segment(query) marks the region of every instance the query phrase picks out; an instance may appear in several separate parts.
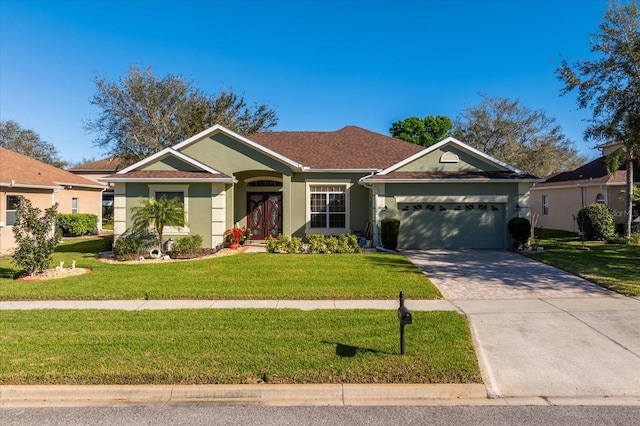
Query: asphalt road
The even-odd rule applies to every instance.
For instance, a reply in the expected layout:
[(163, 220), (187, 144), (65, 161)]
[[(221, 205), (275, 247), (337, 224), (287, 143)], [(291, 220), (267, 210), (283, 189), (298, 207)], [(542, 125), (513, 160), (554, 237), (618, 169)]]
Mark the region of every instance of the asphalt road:
[(369, 426), (382, 425), (407, 426), (416, 425), (560, 425), (565, 426), (640, 425), (640, 406), (541, 406), (459, 407), (242, 407), (192, 406), (181, 407), (130, 407), (86, 408), (0, 408), (0, 422), (3, 426), (26, 425), (132, 425), (250, 425), (254, 426), (271, 425), (331, 425), (365, 425)]

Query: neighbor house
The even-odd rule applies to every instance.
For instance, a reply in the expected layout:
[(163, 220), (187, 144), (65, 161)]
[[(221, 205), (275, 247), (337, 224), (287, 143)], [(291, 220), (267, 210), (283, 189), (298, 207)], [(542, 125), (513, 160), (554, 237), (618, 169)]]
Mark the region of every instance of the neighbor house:
[(221, 247), (224, 230), (236, 226), (252, 228), (252, 239), (260, 240), (281, 234), (303, 237), (308, 234), (340, 235), (371, 229), (370, 237), (375, 245), (380, 244), (379, 223), (382, 218), (393, 217), (400, 219), (399, 248), (508, 248), (513, 242), (507, 231), (507, 222), (513, 217), (527, 214), (529, 188), (532, 183), (540, 180), (491, 157), (451, 137), (427, 148), (352, 126), (331, 132), (263, 132), (244, 137), (217, 125), (100, 180), (115, 185), (114, 233), (117, 239), (132, 227), (131, 211), (143, 199), (157, 199), (163, 195), (178, 198), (184, 202), (188, 225), (181, 228), (165, 228), (165, 235), (173, 238), (189, 234), (200, 234), (206, 247)]
[[(535, 183), (531, 189), (531, 210), (538, 218), (536, 226), (546, 229), (552, 229), (578, 232), (576, 217), (581, 208), (591, 203), (602, 203), (608, 205), (612, 210), (616, 225), (619, 229), (624, 225), (626, 212), (625, 203), (626, 163), (615, 174), (610, 174), (606, 169), (605, 157), (620, 147), (618, 143), (609, 143), (598, 146), (602, 156), (574, 170), (560, 173), (550, 176), (543, 182)], [(635, 186), (640, 184), (640, 170), (637, 165), (634, 171)]]
[[(68, 169), (68, 171), (84, 178), (98, 182), (99, 179), (114, 173), (124, 168), (123, 162), (118, 157), (111, 157), (85, 163)], [(103, 192), (102, 197), (103, 215), (111, 217), (112, 216), (114, 196), (113, 184), (109, 184)]]
[(7, 253), (16, 248), (12, 229), (15, 219), (16, 207), (19, 196), (23, 196), (31, 201), (32, 205), (43, 210), (58, 203), (58, 213), (88, 213), (97, 215), (100, 223), (101, 215), (101, 193), (105, 188), (104, 184), (92, 181), (34, 159), (0, 147), (0, 253)]

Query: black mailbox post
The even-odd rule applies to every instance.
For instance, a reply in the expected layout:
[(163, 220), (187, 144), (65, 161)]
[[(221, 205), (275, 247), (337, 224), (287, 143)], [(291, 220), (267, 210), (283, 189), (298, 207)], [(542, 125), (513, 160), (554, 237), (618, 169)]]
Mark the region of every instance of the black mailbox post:
[(400, 322), (400, 351), (401, 355), (405, 355), (405, 332), (404, 327), (408, 324), (412, 324), (412, 316), (408, 309), (404, 305), (404, 293), (401, 291), (399, 295), (399, 300), (400, 306), (398, 310), (398, 318)]

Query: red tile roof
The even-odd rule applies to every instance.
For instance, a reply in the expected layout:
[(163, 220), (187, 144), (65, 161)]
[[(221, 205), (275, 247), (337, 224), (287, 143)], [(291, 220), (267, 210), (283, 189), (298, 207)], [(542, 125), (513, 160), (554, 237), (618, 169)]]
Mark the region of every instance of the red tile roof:
[(365, 169), (370, 170), (387, 168), (421, 151), (424, 147), (370, 131), (354, 126), (348, 126), (339, 130), (330, 132), (265, 132), (248, 135), (249, 139), (302, 165), (314, 169)]
[(66, 185), (71, 185), (85, 187), (98, 187), (102, 184), (84, 178), (26, 156), (4, 148), (0, 148), (0, 183), (18, 186), (46, 186), (50, 187)]

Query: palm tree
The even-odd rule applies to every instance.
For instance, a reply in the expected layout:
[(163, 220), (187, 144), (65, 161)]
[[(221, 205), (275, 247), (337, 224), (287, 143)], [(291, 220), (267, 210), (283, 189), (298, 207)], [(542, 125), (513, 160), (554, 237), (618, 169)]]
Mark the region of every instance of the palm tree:
[(638, 157), (637, 153), (640, 149), (640, 147), (630, 141), (605, 157), (605, 162), (607, 170), (610, 174), (614, 174), (621, 168), (623, 164), (626, 166), (625, 205), (625, 218), (624, 235), (628, 237), (631, 233), (631, 228), (633, 216), (633, 206), (635, 201), (634, 180), (634, 164)]
[(626, 206), (625, 236), (630, 235), (633, 206), (633, 165), (640, 157), (640, 54), (640, 10), (637, 0), (632, 0), (626, 4), (619, 0), (612, 0), (600, 25), (600, 32), (591, 36), (591, 51), (598, 55), (595, 60), (578, 61), (571, 66), (565, 58), (557, 72), (560, 79), (566, 84), (561, 93), (565, 94), (577, 88), (579, 108), (592, 108), (593, 116), (585, 132), (585, 136), (589, 139), (612, 141), (622, 144), (623, 149), (611, 154), (607, 160), (607, 167), (610, 173), (614, 172), (626, 163)]
[(142, 201), (140, 206), (132, 208), (132, 213), (133, 227), (134, 231), (145, 231), (152, 225), (159, 236), (159, 242), (162, 246), (163, 231), (165, 226), (183, 226), (187, 223), (185, 221), (184, 204), (177, 198), (169, 198), (164, 194), (160, 199), (156, 200), (152, 199), (146, 199)]

